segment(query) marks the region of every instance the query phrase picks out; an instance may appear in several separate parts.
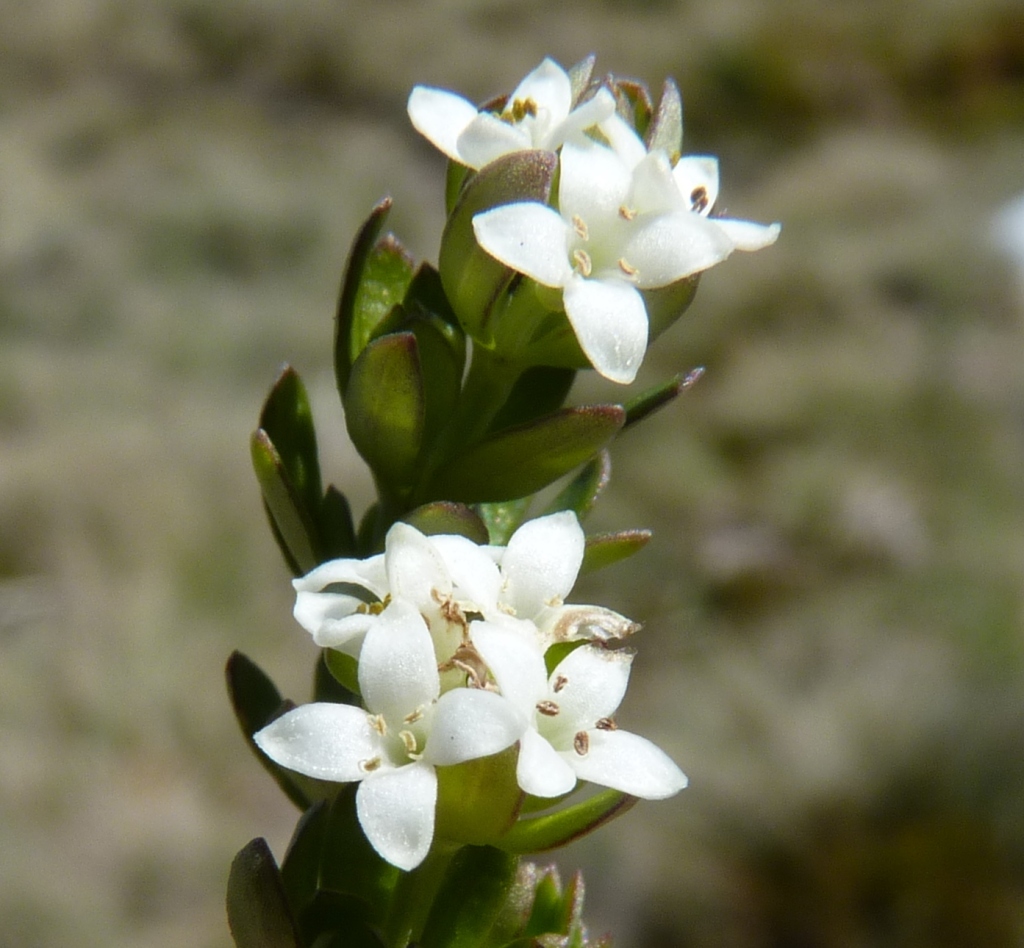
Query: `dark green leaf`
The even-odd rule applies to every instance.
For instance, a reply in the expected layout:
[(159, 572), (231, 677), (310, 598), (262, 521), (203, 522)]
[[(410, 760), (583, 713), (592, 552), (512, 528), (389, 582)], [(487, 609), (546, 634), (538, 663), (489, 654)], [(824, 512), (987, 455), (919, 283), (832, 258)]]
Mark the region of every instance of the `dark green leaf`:
[(475, 505), (476, 510), (487, 527), (491, 545), (507, 545), (508, 541), (517, 528), (525, 521), (530, 504), (531, 498), (524, 498), (505, 502), (483, 503)]
[(469, 846), (460, 850), (453, 860), (435, 900), (419, 943), (422, 948), (479, 948), (487, 943), (486, 938), (499, 914), (516, 877), (518, 858), (493, 848)]
[(326, 648), (322, 650), (315, 667), (313, 700), (319, 702), (327, 702), (357, 705), (361, 705), (357, 675), (357, 660), (335, 649)]
[(401, 517), (403, 521), (415, 527), (426, 535), (454, 534), (466, 537), (481, 546), (489, 542), (488, 528), (479, 515), (471, 508), (463, 504), (445, 501), (436, 501), (421, 506)]
[(556, 870), (552, 868), (537, 882), (532, 910), (523, 933), (524, 936), (535, 938), (548, 933), (566, 934), (568, 928), (560, 881)]
[(422, 442), (424, 422), (424, 389), (417, 342), (411, 331), (379, 337), (366, 347), (352, 366), (345, 402), (346, 423), (352, 442), (379, 478), (394, 489), (407, 485), (413, 476), (416, 461)]
[[(302, 913), (312, 901), (319, 885), (320, 867), (325, 835), (328, 822), (329, 805), (327, 801), (320, 801), (305, 811), (298, 821), (281, 866), (281, 875), (287, 899), (293, 915), (301, 923)], [(304, 941), (309, 941), (308, 932), (303, 931)]]
[(253, 433), (251, 441), (251, 452), (254, 469), (262, 491), (264, 502), (283, 543), (300, 573), (308, 572), (318, 564), (319, 560), (316, 550), (315, 530), (310, 515), (303, 502), (301, 494), (292, 482), (284, 463), (266, 431), (260, 429)]
[(524, 497), (541, 489), (591, 458), (612, 439), (624, 422), (625, 412), (618, 406), (586, 406), (578, 408), (565, 409), (529, 423), (505, 430), (489, 437), (450, 462), (437, 473), (431, 485), (431, 494), (468, 503), (493, 502)]
[(476, 242), (472, 224), (472, 217), (490, 208), (519, 201), (536, 201), (547, 203), (558, 162), (556, 153), (544, 151), (519, 151), (500, 157), (472, 176), (462, 189), (443, 231), (439, 256), (439, 270), (447, 297), (464, 330), (475, 339), (489, 343), (494, 335), (490, 320), (493, 308), (513, 278), (514, 272), (486, 253)]
[(643, 548), (651, 539), (652, 531), (643, 529), (634, 529), (614, 533), (596, 534), (587, 538), (581, 572), (586, 573), (593, 572), (614, 564), (631, 556)]
[(521, 854), (544, 851), (564, 845), (587, 834), (612, 819), (625, 813), (637, 802), (637, 798), (614, 790), (605, 790), (583, 801), (548, 814), (521, 820), (505, 835), (497, 845), (507, 852)]
[(317, 892), (311, 905), (306, 909), (302, 923), (303, 934), (309, 933), (308, 938), (312, 948), (385, 948), (385, 944), (366, 918), (366, 906), (362, 901), (350, 896), (322, 890)]
[(289, 912), (280, 873), (265, 840), (258, 838), (253, 840), (236, 855), (230, 869), (227, 894), (227, 910), (229, 927), (237, 948), (302, 948), (294, 922)]
[(320, 558), (324, 561), (332, 559), (354, 557), (357, 551), (354, 525), (350, 506), (345, 496), (331, 484), (327, 489), (320, 506), (319, 526), (322, 548)]
[(681, 97), (677, 84), (670, 78), (666, 78), (657, 110), (647, 131), (646, 142), (649, 151), (661, 149), (668, 153), (671, 162), (675, 165), (682, 153), (683, 129), (683, 106)]
[(635, 129), (640, 138), (645, 138), (652, 117), (653, 109), (648, 88), (645, 84), (634, 80), (616, 78), (611, 85), (612, 90), (616, 97), (619, 112)]
[(694, 299), (699, 281), (700, 273), (667, 286), (641, 291), (647, 311), (649, 324), (649, 342), (654, 340), (680, 318)]
[(523, 373), (516, 382), (506, 402), (491, 424), (491, 431), (496, 431), (530, 421), (555, 411), (561, 407), (569, 393), (576, 374), (574, 369), (534, 366)]
[(636, 424), (666, 405), (673, 400), (683, 391), (690, 387), (704, 370), (694, 370), (693, 372), (677, 375), (668, 381), (643, 392), (625, 404), (626, 416), (625, 429)]
[(385, 198), (375, 206), (353, 241), (340, 290), (335, 330), (335, 371), (339, 393), (344, 397), (352, 365), (370, 339), (376, 326), (403, 297), (412, 275), (412, 261), (393, 237), (378, 238), (391, 208), (391, 198)]
[(547, 514), (569, 510), (574, 511), (581, 521), (592, 508), (600, 494), (609, 482), (611, 474), (611, 461), (609, 453), (605, 448), (594, 459), (584, 466), (580, 472), (554, 499), (545, 510)]
[(321, 502), (321, 483), (316, 436), (307, 392), (297, 373), (289, 366), (285, 366), (272, 387), (260, 413), (259, 428), (267, 434), (283, 464), (289, 480), (306, 511), (310, 513), (318, 510)]

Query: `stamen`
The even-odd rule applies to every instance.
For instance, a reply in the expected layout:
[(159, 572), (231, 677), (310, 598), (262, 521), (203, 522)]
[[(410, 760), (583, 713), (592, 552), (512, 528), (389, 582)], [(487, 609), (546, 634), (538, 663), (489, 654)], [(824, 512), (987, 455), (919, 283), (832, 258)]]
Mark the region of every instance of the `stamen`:
[(411, 756), (416, 754), (418, 748), (415, 735), (411, 731), (403, 730), (398, 733), (406, 751)]
[(506, 110), (502, 117), (514, 123), (520, 122), (527, 116), (536, 117), (538, 109), (535, 101), (529, 98), (525, 99), (516, 99), (512, 103)]
[(589, 277), (592, 271), (592, 262), (590, 257), (583, 249), (576, 249), (573, 254), (573, 258), (577, 271), (584, 277)]
[(391, 596), (389, 592), (382, 601), (370, 603), (359, 603), (355, 611), (360, 614), (377, 616), (381, 614), (391, 601)]
[(423, 709), (420, 707), (415, 710), (404, 717), (403, 722), (407, 724), (414, 724), (423, 718)]
[(555, 679), (553, 683), (553, 691), (558, 694), (568, 683), (569, 679), (564, 675), (559, 674)]
[(387, 725), (384, 716), (381, 714), (368, 714), (368, 720), (371, 727), (374, 730), (383, 737), (387, 735)]
[(628, 263), (624, 258), (620, 258), (617, 262), (620, 269), (626, 276), (633, 277), (637, 274), (638, 268)]
[(609, 717), (603, 717), (598, 720), (595, 725), (597, 729), (608, 731), (617, 730), (617, 725), (613, 719)]
[(707, 190), (704, 186), (697, 186), (691, 193), (690, 198), (692, 210), (698, 213), (702, 213), (709, 207), (709, 196)]
[(541, 714), (552, 717), (557, 716), (560, 712), (559, 706), (556, 702), (546, 699), (538, 702), (535, 709)]
[(358, 765), (359, 769), (366, 773), (371, 773), (380, 768), (382, 761), (379, 755), (364, 761), (360, 761)]
[(580, 239), (585, 241), (589, 240), (589, 231), (585, 222), (577, 215), (573, 215), (572, 220), (573, 228), (576, 234)]
[(589, 750), (589, 737), (586, 731), (580, 731), (575, 734), (573, 741), (573, 747), (577, 754), (585, 757)]
[(625, 205), (621, 205), (618, 211), (619, 216), (626, 221), (631, 221), (635, 219), (638, 212), (634, 209), (630, 208)]

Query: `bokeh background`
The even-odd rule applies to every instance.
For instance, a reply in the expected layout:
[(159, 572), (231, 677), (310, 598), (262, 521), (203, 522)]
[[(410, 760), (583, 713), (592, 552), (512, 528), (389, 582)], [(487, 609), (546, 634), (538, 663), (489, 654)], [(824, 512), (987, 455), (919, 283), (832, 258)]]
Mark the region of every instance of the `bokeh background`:
[[(1024, 268), (998, 249), (999, 211), (1024, 189), (1024, 9), (1019, 0), (705, 0), (167, 0), (1, 0), (0, 82), (0, 947), (229, 946), (221, 899), (231, 855), (258, 834), (282, 854), (296, 817), (237, 736), (222, 684), (223, 660), (240, 647), (297, 699), (307, 695), (314, 649), (293, 621), (286, 573), (264, 523), (246, 446), (263, 394), (283, 360), (296, 366), (312, 390), (325, 474), (365, 508), (371, 489), (347, 442), (330, 370), (332, 303), (349, 239), (374, 201), (394, 196), (393, 226), (417, 256), (434, 259), (441, 222), (442, 160), (408, 127), (403, 103), (414, 82), (451, 87), (478, 101), (510, 88), (547, 53), (567, 65), (594, 51), (603, 70), (682, 86), (688, 151), (721, 156), (724, 207), (734, 216), (785, 224), (775, 248), (731, 260), (706, 275), (693, 308), (648, 356), (642, 382), (704, 364), (708, 373), (694, 389), (616, 447), (614, 483), (593, 518), (593, 529), (654, 526), (657, 538), (637, 560), (582, 581), (574, 598), (601, 601), (646, 622), (623, 723), (656, 739), (688, 770), (693, 786), (673, 801), (647, 805), (557, 859), (587, 872), (593, 928), (614, 930), (619, 948), (1024, 945)], [(621, 394), (586, 379), (580, 398)]]

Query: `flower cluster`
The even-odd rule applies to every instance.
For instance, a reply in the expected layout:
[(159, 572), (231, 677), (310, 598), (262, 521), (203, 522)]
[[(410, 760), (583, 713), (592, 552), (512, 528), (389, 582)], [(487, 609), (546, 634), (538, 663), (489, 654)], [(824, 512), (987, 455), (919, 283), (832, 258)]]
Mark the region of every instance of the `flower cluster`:
[(533, 200), (511, 201), (475, 214), (472, 223), (477, 242), (490, 256), (541, 285), (561, 291), (562, 307), (583, 352), (598, 373), (615, 382), (628, 383), (634, 380), (649, 342), (648, 311), (643, 292), (675, 285), (720, 262), (736, 250), (754, 251), (774, 243), (781, 228), (710, 216), (718, 193), (718, 161), (709, 157), (680, 157), (657, 144), (652, 148), (616, 110), (616, 98), (604, 84), (582, 92), (574, 104), (571, 77), (548, 58), (519, 84), (500, 112), (481, 111), (453, 93), (416, 87), (407, 106), (414, 126), (454, 161), (476, 170), (510, 152), (529, 149), (560, 150), (555, 206)]
[(607, 645), (636, 631), (635, 623), (602, 607), (565, 604), (583, 560), (584, 536), (573, 512), (564, 512), (528, 521), (513, 534), (507, 546), (480, 546), (459, 535), (426, 536), (408, 524), (397, 522), (387, 534), (384, 553), (363, 560), (343, 559), (327, 562), (296, 582), (296, 617), (321, 646), (340, 650), (357, 660), (358, 687), (364, 707), (326, 703), (299, 706), (256, 733), (255, 743), (278, 765), (332, 782), (360, 782), (356, 800), (358, 819), (368, 839), (382, 857), (402, 869), (411, 870), (424, 859), (433, 841), (438, 787), (437, 769), (496, 754), (518, 743), (516, 775), (520, 792), (543, 798), (562, 797), (582, 779), (648, 800), (670, 796), (686, 786), (686, 777), (664, 753), (646, 739), (617, 728), (613, 718), (628, 684), (631, 653)]

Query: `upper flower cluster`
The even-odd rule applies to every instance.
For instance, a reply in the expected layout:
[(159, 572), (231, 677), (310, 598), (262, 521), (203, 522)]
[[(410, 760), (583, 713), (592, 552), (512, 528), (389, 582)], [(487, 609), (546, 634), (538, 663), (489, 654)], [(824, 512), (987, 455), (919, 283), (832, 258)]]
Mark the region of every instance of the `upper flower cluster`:
[[(526, 522), (504, 547), (479, 546), (460, 536), (426, 536), (407, 524), (396, 523), (387, 534), (385, 553), (365, 560), (333, 560), (297, 581), (296, 617), (320, 645), (341, 649), (358, 660), (358, 686), (365, 708), (318, 702), (289, 711), (255, 735), (256, 744), (278, 764), (310, 776), (337, 782), (360, 781), (356, 809), (366, 836), (383, 857), (402, 869), (413, 869), (425, 856), (433, 840), (438, 781), (436, 769), (495, 754), (518, 742), (517, 781), (522, 792), (541, 797), (560, 797), (584, 779), (643, 798), (663, 798), (685, 787), (686, 778), (663, 752), (641, 736), (618, 730), (612, 717), (625, 694), (631, 657), (627, 651), (606, 649), (605, 642), (631, 634), (638, 627), (623, 616), (601, 607), (565, 604), (583, 559), (584, 536), (573, 513), (561, 513)], [(549, 670), (544, 656), (553, 644), (580, 642)]]
[(582, 351), (596, 370), (613, 381), (626, 384), (635, 378), (648, 344), (648, 311), (643, 292), (677, 284), (724, 260), (735, 250), (757, 250), (776, 241), (780, 228), (710, 216), (718, 191), (717, 160), (707, 157), (678, 158), (663, 147), (649, 147), (616, 111), (615, 96), (603, 85), (573, 106), (570, 78), (548, 58), (519, 85), (500, 114), (480, 110), (452, 93), (416, 87), (407, 105), (414, 126), (453, 160), (476, 169), (511, 151), (530, 149), (560, 150), (558, 186), (555, 206), (529, 200), (508, 202), (481, 212), (472, 219), (476, 241), (495, 259), (542, 285), (562, 290), (562, 305)]

